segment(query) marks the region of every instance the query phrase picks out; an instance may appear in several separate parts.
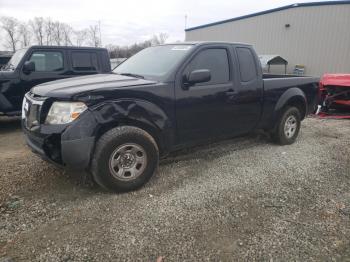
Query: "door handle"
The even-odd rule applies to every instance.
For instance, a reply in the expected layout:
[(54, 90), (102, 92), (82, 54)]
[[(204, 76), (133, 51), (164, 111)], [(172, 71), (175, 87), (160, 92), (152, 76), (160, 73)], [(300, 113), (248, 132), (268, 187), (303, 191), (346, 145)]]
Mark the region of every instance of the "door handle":
[(232, 89), (230, 89), (224, 93), (226, 93), (226, 102), (229, 103), (235, 103), (236, 101), (238, 92)]
[(231, 96), (237, 95), (239, 93), (236, 91), (231, 89), (227, 91), (226, 90), (226, 95)]

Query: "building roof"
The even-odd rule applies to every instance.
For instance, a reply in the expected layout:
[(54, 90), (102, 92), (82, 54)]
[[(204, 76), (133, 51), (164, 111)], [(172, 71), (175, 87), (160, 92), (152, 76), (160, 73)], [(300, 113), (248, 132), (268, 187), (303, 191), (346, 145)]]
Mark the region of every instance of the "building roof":
[(318, 6), (335, 5), (346, 4), (350, 4), (350, 0), (342, 0), (340, 1), (329, 1), (317, 2), (301, 3), (297, 3), (272, 9), (267, 10), (242, 16), (237, 17), (216, 22), (206, 24), (198, 26), (185, 29), (185, 31), (190, 31), (194, 30), (208, 27), (225, 23), (244, 19), (262, 15), (293, 8), (303, 7)]

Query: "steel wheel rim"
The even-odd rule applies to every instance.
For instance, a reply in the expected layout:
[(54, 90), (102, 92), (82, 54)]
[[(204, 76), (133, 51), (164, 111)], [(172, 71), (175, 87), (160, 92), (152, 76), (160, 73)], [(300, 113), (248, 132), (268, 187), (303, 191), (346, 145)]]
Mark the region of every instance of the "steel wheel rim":
[(293, 114), (286, 119), (284, 128), (284, 132), (287, 138), (291, 138), (295, 135), (297, 128), (297, 120), (295, 116)]
[(116, 178), (120, 180), (127, 181), (133, 180), (140, 176), (146, 168), (147, 162), (147, 155), (143, 147), (137, 144), (131, 143), (127, 143), (121, 145), (116, 149), (112, 153), (109, 160), (109, 168), (112, 175)]

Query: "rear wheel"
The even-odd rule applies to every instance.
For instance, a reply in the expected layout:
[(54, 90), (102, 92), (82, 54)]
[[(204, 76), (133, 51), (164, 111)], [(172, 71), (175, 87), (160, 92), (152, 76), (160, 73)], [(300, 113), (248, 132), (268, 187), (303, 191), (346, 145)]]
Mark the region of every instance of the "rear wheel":
[(282, 145), (288, 145), (294, 143), (299, 133), (301, 122), (301, 115), (299, 109), (295, 107), (288, 107), (281, 116), (274, 131), (272, 133), (272, 137), (274, 141)]
[(126, 126), (121, 126), (113, 129), (104, 134), (97, 142), (96, 149), (92, 161), (92, 165), (91, 169), (93, 177), (97, 184), (106, 189), (121, 192), (134, 190), (145, 184), (151, 177), (157, 168), (159, 155), (157, 145), (152, 136), (145, 131), (136, 127)]

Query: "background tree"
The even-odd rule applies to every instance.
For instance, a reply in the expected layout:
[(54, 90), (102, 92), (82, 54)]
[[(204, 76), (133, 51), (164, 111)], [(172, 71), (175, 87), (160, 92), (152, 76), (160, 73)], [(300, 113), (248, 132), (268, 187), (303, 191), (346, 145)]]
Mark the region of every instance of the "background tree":
[(109, 45), (105, 47), (109, 50), (109, 51), (111, 59), (112, 58), (128, 58), (133, 55), (145, 48), (155, 45), (164, 44), (169, 36), (165, 33), (161, 33), (157, 35), (153, 35), (149, 40), (144, 41), (140, 43), (137, 43), (127, 46)]
[(153, 35), (152, 40), (151, 38), (152, 45), (155, 45), (164, 44), (168, 38), (168, 34), (164, 33), (161, 33), (157, 35)]
[(34, 19), (29, 22), (36, 40), (37, 44), (39, 45), (43, 45), (44, 43), (44, 30), (45, 22), (43, 17), (35, 17)]
[(58, 21), (57, 21), (53, 23), (53, 42), (52, 44), (59, 46), (60, 46), (63, 40), (62, 26), (60, 22)]
[(88, 30), (88, 34), (89, 44), (94, 47), (99, 47), (101, 45), (101, 41), (99, 35), (99, 29), (98, 25), (90, 25)]
[(7, 38), (6, 36), (5, 44), (7, 48), (11, 48), (13, 52), (15, 52), (17, 43), (19, 41), (18, 36), (18, 31), (19, 21), (16, 19), (12, 17), (9, 17), (5, 16), (0, 18), (1, 26), (1, 28), (5, 31)]
[(51, 18), (47, 18), (46, 20), (45, 18), (44, 24), (45, 40), (45, 44), (48, 45), (52, 45), (53, 41), (53, 37), (54, 25), (53, 20), (52, 22)]
[[(82, 45), (97, 47), (103, 46), (102, 45), (99, 25), (91, 25), (87, 28), (79, 30), (74, 30), (74, 28), (68, 24), (57, 21), (53, 21), (50, 17), (46, 18), (40, 17), (35, 17), (31, 20), (27, 21), (19, 21), (15, 18), (3, 16), (4, 17), (0, 17), (0, 29), (5, 32), (5, 37), (0, 38), (0, 43), (6, 47), (15, 51), (17, 46), (24, 47), (32, 44), (47, 45), (84, 46)], [(168, 34), (164, 33), (159, 33), (161, 34), (154, 35), (147, 40), (127, 46), (111, 45), (106, 46), (110, 54), (110, 58), (127, 58), (133, 55), (143, 49), (153, 45), (164, 44), (168, 38)]]
[(82, 30), (78, 30), (74, 31), (75, 41), (76, 46), (83, 46), (86, 42), (87, 37), (88, 39), (88, 30), (84, 29)]
[(26, 23), (25, 22), (21, 22), (19, 25), (18, 31), (19, 33), (19, 40), (21, 44), (21, 48), (22, 47), (30, 46), (31, 42), (32, 35), (32, 31), (30, 30), (30, 26)]
[(73, 29), (70, 25), (63, 23), (61, 23), (62, 36), (63, 44), (66, 46), (71, 46), (73, 45), (72, 42)]

